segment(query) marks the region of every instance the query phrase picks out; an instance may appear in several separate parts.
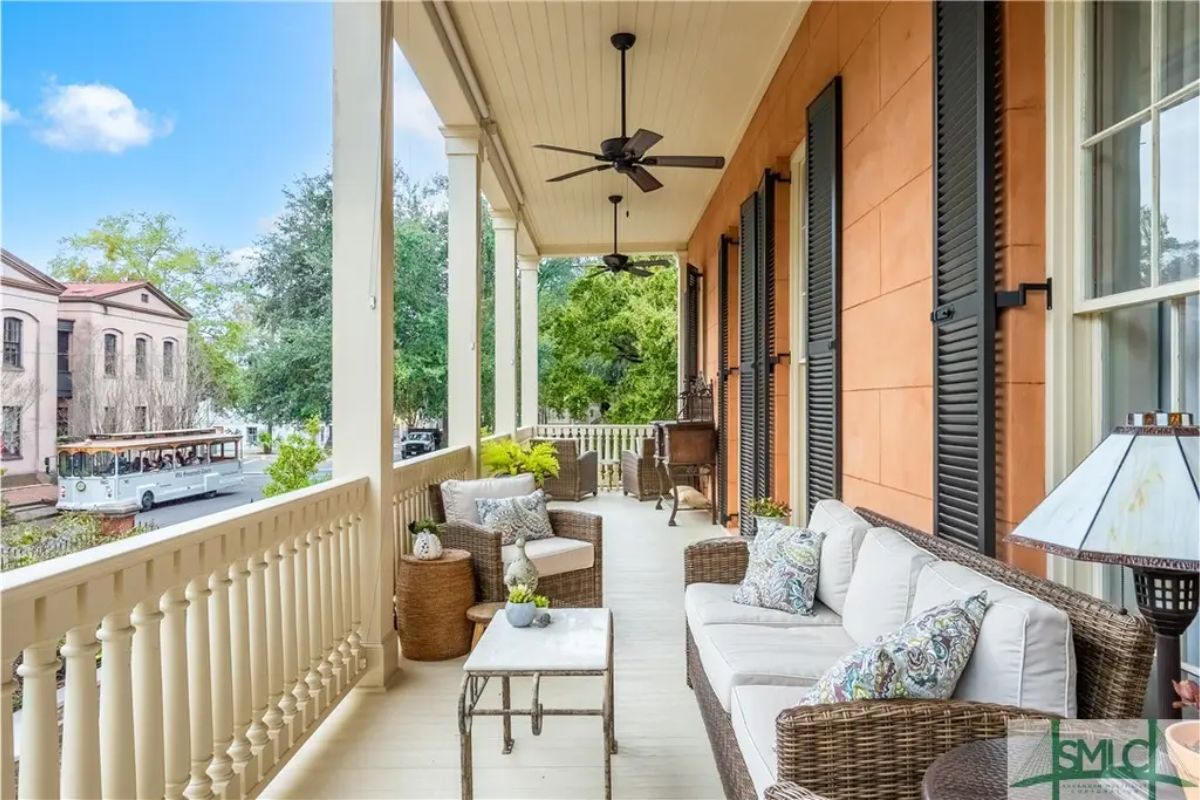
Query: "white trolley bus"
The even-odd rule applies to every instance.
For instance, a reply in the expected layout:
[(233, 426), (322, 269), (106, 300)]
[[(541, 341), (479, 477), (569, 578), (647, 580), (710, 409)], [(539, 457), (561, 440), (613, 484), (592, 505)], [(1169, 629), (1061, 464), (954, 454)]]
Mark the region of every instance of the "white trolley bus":
[(134, 505), (148, 511), (156, 502), (214, 493), (242, 482), (241, 435), (225, 433), (221, 428), (99, 434), (80, 441), (63, 443), (58, 446), (58, 474), (59, 498), (57, 506), (60, 510), (94, 510), (106, 507)]

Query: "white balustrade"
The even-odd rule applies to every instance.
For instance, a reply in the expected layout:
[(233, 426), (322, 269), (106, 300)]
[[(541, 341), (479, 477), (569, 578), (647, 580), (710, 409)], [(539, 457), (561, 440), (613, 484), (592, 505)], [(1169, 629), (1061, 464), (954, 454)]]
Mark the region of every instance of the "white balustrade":
[[(621, 460), (623, 451), (630, 450), (640, 452), (642, 439), (654, 436), (652, 425), (588, 424), (538, 424), (534, 430), (535, 438), (548, 439), (569, 439), (575, 441), (581, 452), (591, 450), (597, 451), (599, 469), (598, 484), (602, 490), (618, 490), (621, 486), (622, 473)], [(522, 440), (518, 431), (518, 441)]]
[[(366, 478), (332, 480), (300, 491), (0, 574), (0, 698), (0, 798), (104, 797), (229, 798), (253, 795), (362, 674), (358, 629), (362, 615), (361, 587), (376, 583), (360, 575), (359, 516), (366, 499)], [(22, 695), (20, 758), (14, 775), (13, 698), (19, 682)], [(65, 639), (61, 652), (65, 661), (60, 756), (59, 643)], [(22, 659), (14, 681), (11, 667), (19, 655)]]
[[(446, 480), (466, 478), (472, 471), (470, 448), (461, 447), (452, 449), (441, 450), (396, 463), (394, 467), (392, 505), (397, 559), (401, 554), (409, 553), (409, 545), (408, 524), (433, 516), (427, 489)], [(355, 617), (361, 616), (361, 607)]]

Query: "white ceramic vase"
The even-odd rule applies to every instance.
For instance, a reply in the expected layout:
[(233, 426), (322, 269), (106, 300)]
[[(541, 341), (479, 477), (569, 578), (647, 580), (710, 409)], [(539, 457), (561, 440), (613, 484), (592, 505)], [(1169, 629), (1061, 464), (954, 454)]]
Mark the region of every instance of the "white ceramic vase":
[(419, 560), (435, 560), (441, 557), (443, 548), (439, 537), (434, 533), (427, 531), (422, 531), (415, 536), (413, 547), (413, 556)]
[(539, 576), (536, 567), (526, 554), (524, 537), (519, 537), (515, 543), (518, 555), (506, 568), (504, 580), (506, 587), (510, 589), (516, 585), (525, 585), (531, 592), (536, 591)]

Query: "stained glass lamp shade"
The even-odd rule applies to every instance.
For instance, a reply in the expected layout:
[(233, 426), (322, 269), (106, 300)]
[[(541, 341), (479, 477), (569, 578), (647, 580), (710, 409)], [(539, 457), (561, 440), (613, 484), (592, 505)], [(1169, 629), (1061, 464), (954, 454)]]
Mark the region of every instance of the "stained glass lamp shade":
[(1179, 676), (1179, 638), (1195, 617), (1200, 593), (1200, 432), (1189, 413), (1129, 414), (1128, 424), (1118, 427), (1075, 468), (1013, 532), (1009, 541), (1075, 559), (1132, 567), (1138, 606), (1157, 634), (1159, 659), (1158, 702), (1160, 716), (1178, 716), (1171, 706), (1174, 695), (1169, 679)]

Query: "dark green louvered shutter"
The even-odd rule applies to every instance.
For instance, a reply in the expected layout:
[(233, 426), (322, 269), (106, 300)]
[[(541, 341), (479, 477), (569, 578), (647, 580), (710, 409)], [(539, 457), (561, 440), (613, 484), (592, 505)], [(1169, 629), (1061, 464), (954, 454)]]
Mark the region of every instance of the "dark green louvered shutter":
[(685, 378), (690, 379), (696, 376), (699, 372), (699, 329), (701, 276), (699, 270), (689, 263), (686, 268), (685, 311), (685, 325), (684, 368)]
[(933, 299), (934, 351), (934, 534), (992, 556), (995, 552), (995, 272), (997, 146), (1000, 10), (997, 3), (939, 2), (934, 4), (935, 84), (934, 180), (935, 184), (935, 229)]
[[(766, 171), (757, 190), (741, 206), (739, 238), (740, 267), (740, 360), (738, 369), (739, 381), (739, 494), (742, 510), (753, 498), (769, 496), (771, 490), (772, 408), (772, 368), (774, 360), (774, 314), (775, 298), (774, 275), (774, 201), (775, 175)], [(753, 533), (753, 521), (748, 514), (739, 513), (739, 526), (743, 534)]]
[(807, 282), (806, 293), (806, 489), (809, 511), (818, 500), (841, 497), (840, 387), (841, 171), (842, 161), (841, 100), (840, 78), (835, 78), (808, 107), (806, 147)]
[(724, 525), (728, 520), (728, 394), (727, 381), (732, 372), (729, 368), (729, 266), (728, 255), (732, 240), (722, 233), (719, 242), (717, 275), (718, 311), (718, 359), (716, 379), (717, 387), (717, 411), (718, 449), (716, 497), (718, 520)]

